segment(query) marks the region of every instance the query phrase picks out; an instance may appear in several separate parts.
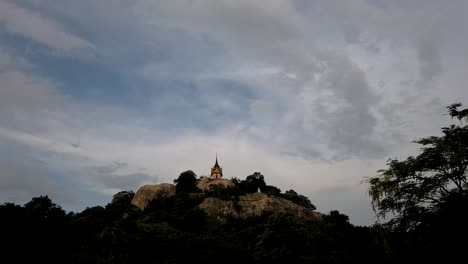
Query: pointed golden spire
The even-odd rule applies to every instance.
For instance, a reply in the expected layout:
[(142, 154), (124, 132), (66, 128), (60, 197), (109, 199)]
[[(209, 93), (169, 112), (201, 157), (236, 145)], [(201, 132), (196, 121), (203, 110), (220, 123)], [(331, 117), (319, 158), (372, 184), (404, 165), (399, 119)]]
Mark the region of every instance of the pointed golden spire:
[(217, 156), (217, 152), (216, 154), (216, 159), (215, 164), (211, 170), (211, 177), (215, 179), (219, 179), (222, 178), (223, 174), (222, 172), (222, 168), (219, 166)]
[(217, 152), (216, 155), (216, 161), (214, 167), (218, 167), (219, 168), (217, 156)]

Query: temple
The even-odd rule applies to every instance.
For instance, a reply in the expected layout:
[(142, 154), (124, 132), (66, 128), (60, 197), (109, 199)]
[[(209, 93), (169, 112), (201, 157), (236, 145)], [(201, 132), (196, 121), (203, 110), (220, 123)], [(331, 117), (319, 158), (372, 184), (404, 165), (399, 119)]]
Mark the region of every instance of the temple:
[(213, 168), (211, 168), (211, 178), (214, 179), (221, 179), (223, 175), (222, 170), (223, 169), (219, 166), (217, 158), (217, 154), (216, 156), (216, 160), (215, 164)]

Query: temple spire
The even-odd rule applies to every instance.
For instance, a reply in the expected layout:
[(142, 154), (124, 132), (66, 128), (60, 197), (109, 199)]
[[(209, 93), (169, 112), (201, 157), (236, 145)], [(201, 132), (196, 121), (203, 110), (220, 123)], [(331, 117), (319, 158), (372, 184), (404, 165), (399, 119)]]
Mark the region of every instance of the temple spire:
[(217, 157), (217, 153), (216, 152), (216, 157), (215, 164), (211, 170), (211, 178), (214, 179), (221, 179), (223, 174), (222, 172), (222, 168), (219, 166)]
[(216, 161), (214, 167), (219, 167), (218, 163), (217, 154), (216, 152)]

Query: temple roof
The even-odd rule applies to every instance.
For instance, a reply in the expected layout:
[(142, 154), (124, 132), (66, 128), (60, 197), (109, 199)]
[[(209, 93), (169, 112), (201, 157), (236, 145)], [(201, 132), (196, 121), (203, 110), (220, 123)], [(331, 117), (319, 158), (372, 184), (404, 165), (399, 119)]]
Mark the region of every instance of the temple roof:
[(216, 160), (215, 164), (213, 168), (220, 168), (219, 163), (218, 165), (217, 154), (216, 156)]

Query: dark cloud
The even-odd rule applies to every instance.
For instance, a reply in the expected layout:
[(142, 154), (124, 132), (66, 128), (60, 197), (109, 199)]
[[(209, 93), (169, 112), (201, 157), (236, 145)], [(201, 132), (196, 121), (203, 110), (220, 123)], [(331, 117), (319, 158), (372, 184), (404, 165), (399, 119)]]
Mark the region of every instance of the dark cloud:
[(140, 187), (141, 187), (143, 183), (157, 183), (160, 181), (157, 177), (150, 175), (146, 173), (131, 173), (127, 174), (115, 174), (109, 175), (103, 176), (105, 175), (98, 176), (97, 181), (98, 182), (103, 185), (104, 188), (113, 189), (128, 190), (132, 190), (136, 191)]
[(353, 157), (369, 158), (382, 157), (386, 154), (385, 146), (373, 138), (378, 120), (372, 112), (372, 108), (379, 103), (381, 99), (373, 90), (366, 79), (365, 73), (346, 56), (325, 52), (319, 56), (325, 66), (317, 82), (312, 82), (300, 92), (295, 101), (300, 103), (301, 107), (295, 108), (289, 113), (290, 119), (287, 130), (290, 131), (286, 140), (299, 154), (309, 158), (321, 158), (331, 160), (341, 160)]
[(99, 174), (111, 174), (124, 167), (127, 166), (127, 163), (118, 161), (106, 166), (97, 166), (91, 167), (91, 170), (96, 172)]
[(350, 222), (357, 225), (367, 225), (372, 224), (377, 220), (372, 210), (370, 197), (367, 194), (365, 185), (359, 186), (338, 186), (330, 188), (325, 188), (308, 195), (312, 203), (318, 207), (318, 210), (324, 213), (328, 213), (332, 210), (337, 210), (341, 213), (350, 216)]
[(443, 68), (439, 52), (439, 44), (435, 41), (431, 41), (429, 37), (429, 39), (424, 39), (420, 40), (420, 43), (418, 49), (418, 56), (420, 60), (421, 64), (420, 70), (421, 74), (422, 85), (433, 80), (435, 77), (443, 71)]
[(154, 183), (159, 181), (159, 178), (153, 175), (147, 174), (149, 173), (139, 172), (129, 173), (119, 172), (119, 170), (125, 170), (128, 164), (124, 162), (117, 161), (107, 165), (93, 166), (89, 168), (89, 178), (90, 182), (96, 183), (100, 189), (111, 189), (128, 190), (132, 190), (136, 191), (142, 184), (147, 183), (153, 182)]
[(72, 206), (78, 204), (80, 200), (79, 191), (68, 184), (61, 184), (47, 174), (51, 172), (39, 166), (34, 167), (28, 166), (23, 163), (24, 162), (31, 162), (31, 160), (23, 160), (23, 162), (17, 160), (13, 161), (2, 157), (0, 160), (0, 196), (6, 201), (18, 203), (24, 203), (28, 201), (33, 197), (37, 197), (41, 195), (49, 195), (57, 204)]
[(385, 154), (385, 150), (381, 144), (372, 140), (372, 138), (377, 121), (371, 110), (372, 106), (376, 105), (380, 99), (373, 91), (366, 79), (365, 73), (347, 58), (339, 55), (331, 55), (327, 61), (330, 69), (327, 69), (323, 78), (318, 85), (328, 90), (332, 91), (334, 97), (339, 100), (336, 110), (330, 110), (318, 101), (316, 109), (322, 121), (318, 127), (323, 129), (323, 135), (330, 144), (330, 149), (334, 150), (338, 150), (335, 157), (349, 157), (353, 155), (365, 157), (380, 157)]

